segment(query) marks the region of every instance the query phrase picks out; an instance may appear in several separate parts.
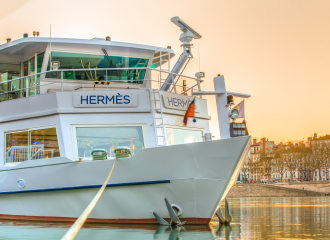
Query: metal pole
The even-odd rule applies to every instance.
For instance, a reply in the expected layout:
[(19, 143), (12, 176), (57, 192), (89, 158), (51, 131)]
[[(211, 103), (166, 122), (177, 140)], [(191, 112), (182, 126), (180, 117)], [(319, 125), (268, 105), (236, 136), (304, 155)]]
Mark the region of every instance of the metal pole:
[(29, 89), (30, 91), (29, 86), (29, 79), (27, 76), (26, 81), (26, 97), (29, 97)]
[[(159, 52), (160, 54), (160, 70), (163, 70), (162, 69), (162, 55), (161, 48)], [(161, 82), (162, 84), (161, 80), (162, 81), (161, 73), (163, 72), (160, 71), (160, 83), (162, 86)]]
[(52, 63), (51, 48), (51, 23), (50, 26), (50, 47), (49, 52), (50, 56), (49, 54), (50, 67), (50, 70), (52, 70)]
[(63, 71), (61, 71), (61, 91), (63, 91)]
[[(198, 91), (201, 92), (200, 81), (201, 80), (197, 80), (198, 87)], [(200, 98), (202, 98), (202, 95), (200, 95)]]
[(214, 78), (214, 84), (215, 92), (224, 92), (221, 94), (216, 94), (216, 98), (218, 117), (220, 131), (220, 135), (221, 139), (225, 139), (230, 138), (230, 118), (228, 115), (228, 107), (226, 106), (227, 102), (227, 96), (225, 83), (224, 76), (219, 76)]

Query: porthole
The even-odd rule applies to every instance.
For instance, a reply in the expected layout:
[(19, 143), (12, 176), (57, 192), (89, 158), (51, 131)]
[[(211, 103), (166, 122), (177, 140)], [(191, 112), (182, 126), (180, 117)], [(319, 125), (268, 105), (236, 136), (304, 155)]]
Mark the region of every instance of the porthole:
[(25, 186), (25, 181), (23, 179), (19, 179), (18, 181), (17, 179), (18, 185), (19, 188), (24, 188)]

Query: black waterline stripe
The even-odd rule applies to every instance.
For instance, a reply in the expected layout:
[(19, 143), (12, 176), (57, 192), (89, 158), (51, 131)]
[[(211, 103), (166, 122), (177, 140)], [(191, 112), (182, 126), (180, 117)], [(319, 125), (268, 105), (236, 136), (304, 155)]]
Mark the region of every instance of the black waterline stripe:
[[(40, 189), (24, 190), (12, 191), (0, 192), (0, 194), (7, 194), (18, 193), (37, 192), (53, 191), (68, 190), (80, 189), (93, 188), (99, 188), (103, 185), (86, 185), (84, 186), (65, 187), (57, 188)], [(170, 180), (159, 180), (155, 181), (151, 181), (135, 182), (121, 183), (109, 184), (108, 183), (106, 187), (114, 187), (125, 186), (140, 185), (153, 184), (166, 183), (170, 183)]]

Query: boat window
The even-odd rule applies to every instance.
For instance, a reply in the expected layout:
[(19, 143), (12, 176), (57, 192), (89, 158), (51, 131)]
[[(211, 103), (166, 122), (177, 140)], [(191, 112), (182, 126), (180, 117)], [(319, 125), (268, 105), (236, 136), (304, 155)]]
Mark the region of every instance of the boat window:
[(198, 129), (195, 130), (189, 129), (176, 128), (166, 127), (166, 139), (167, 145), (185, 144), (186, 143), (200, 142), (203, 141), (202, 135), (203, 137), (203, 131)]
[[(40, 74), (41, 70), (44, 56), (44, 52), (37, 55), (37, 64), (36, 68), (38, 74), (39, 72)], [(36, 94), (40, 94), (40, 76), (42, 75), (37, 75), (36, 80), (36, 86), (35, 90)]]
[(141, 126), (117, 127), (77, 127), (76, 130), (77, 139), (78, 155), (79, 158), (90, 157), (93, 150), (100, 149), (105, 149), (108, 153), (108, 157), (115, 157), (114, 149), (120, 147), (127, 147), (131, 149), (132, 155), (142, 148), (144, 148), (144, 144), (142, 128)]
[(6, 163), (21, 162), (28, 160), (28, 132), (18, 132), (16, 133), (12, 133), (6, 134)]
[(60, 155), (57, 136), (56, 132), (56, 128), (45, 128), (47, 129), (42, 129), (34, 130), (30, 131), (30, 158), (31, 160), (44, 158), (48, 158), (59, 157)]
[[(81, 71), (68, 71), (64, 72), (64, 79), (86, 80), (95, 81), (100, 81), (104, 80), (115, 81), (122, 80), (119, 82), (134, 83), (142, 83), (145, 75), (146, 69), (114, 70), (102, 70), (102, 68), (136, 68), (147, 67), (149, 59), (145, 58), (140, 58), (116, 56), (112, 56), (89, 54), (76, 53), (62, 52), (52, 52), (51, 55), (52, 61), (59, 61), (59, 69), (85, 69)], [(47, 73), (46, 76), (48, 78), (56, 78), (61, 79), (60, 72), (55, 72), (53, 73)], [(48, 62), (48, 70), (50, 65)], [(88, 69), (94, 69), (92, 70), (86, 70)]]
[(20, 63), (10, 63), (0, 62), (0, 101), (5, 101), (11, 99), (15, 99), (19, 97), (19, 80), (14, 81), (5, 83), (2, 83), (19, 77), (20, 77)]
[(51, 128), (37, 129), (33, 130), (33, 129), (20, 132), (10, 133), (6, 133), (6, 163), (11, 163), (22, 162), (28, 160), (32, 160), (46, 158), (59, 157), (60, 155), (57, 136), (55, 127)]

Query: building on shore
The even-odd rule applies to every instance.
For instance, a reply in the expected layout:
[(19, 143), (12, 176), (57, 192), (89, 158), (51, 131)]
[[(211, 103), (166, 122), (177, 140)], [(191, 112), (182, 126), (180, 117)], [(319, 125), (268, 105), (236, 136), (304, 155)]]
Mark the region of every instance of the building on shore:
[(277, 144), (273, 141), (269, 141), (264, 138), (257, 142), (257, 139), (253, 139), (250, 147), (250, 152), (241, 171), (240, 177), (239, 179), (244, 182), (263, 182), (286, 181), (321, 181), (330, 180), (330, 135), (326, 135), (319, 138), (315, 132), (314, 137), (309, 137), (306, 142), (303, 141), (294, 143), (290, 142)]

